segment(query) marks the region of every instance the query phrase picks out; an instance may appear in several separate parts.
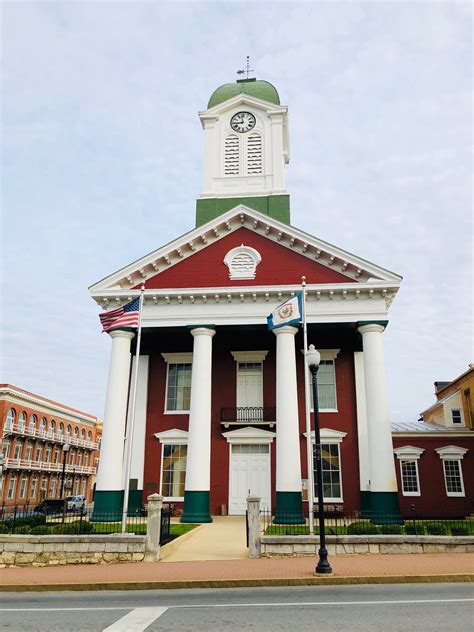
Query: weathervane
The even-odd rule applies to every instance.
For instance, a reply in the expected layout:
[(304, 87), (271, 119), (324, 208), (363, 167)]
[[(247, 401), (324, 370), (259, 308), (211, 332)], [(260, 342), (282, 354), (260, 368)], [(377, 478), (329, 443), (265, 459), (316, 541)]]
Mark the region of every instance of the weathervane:
[(250, 68), (250, 64), (249, 57), (247, 54), (246, 61), (246, 65), (245, 69), (239, 69), (237, 72), (237, 74), (241, 75), (246, 74), (246, 79), (249, 79), (249, 74), (252, 72), (254, 72), (254, 70)]

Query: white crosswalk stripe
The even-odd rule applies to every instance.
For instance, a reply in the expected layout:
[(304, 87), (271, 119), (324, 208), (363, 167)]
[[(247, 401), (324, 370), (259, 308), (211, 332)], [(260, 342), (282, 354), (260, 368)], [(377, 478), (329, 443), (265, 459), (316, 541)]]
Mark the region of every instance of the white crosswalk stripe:
[(103, 629), (103, 632), (143, 632), (148, 626), (165, 613), (169, 609), (166, 607), (141, 607), (132, 610), (113, 624)]

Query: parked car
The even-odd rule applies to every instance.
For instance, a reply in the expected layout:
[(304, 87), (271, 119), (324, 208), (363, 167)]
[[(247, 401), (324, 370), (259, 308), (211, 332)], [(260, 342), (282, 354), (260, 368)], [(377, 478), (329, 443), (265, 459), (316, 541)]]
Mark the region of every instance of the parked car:
[(68, 496), (66, 499), (66, 507), (68, 511), (76, 511), (85, 512), (86, 504), (86, 499), (84, 495), (77, 495), (73, 496)]
[(62, 514), (64, 505), (64, 500), (60, 499), (43, 499), (34, 509), (34, 511), (42, 513), (46, 515)]

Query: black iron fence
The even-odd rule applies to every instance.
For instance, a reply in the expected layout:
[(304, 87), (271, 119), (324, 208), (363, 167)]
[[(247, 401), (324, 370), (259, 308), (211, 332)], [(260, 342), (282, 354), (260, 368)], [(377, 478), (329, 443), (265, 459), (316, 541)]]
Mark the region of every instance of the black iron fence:
[[(449, 519), (441, 518), (421, 518), (416, 516), (404, 517), (397, 515), (380, 512), (359, 512), (327, 511), (325, 515), (325, 530), (327, 536), (336, 535), (404, 535), (459, 536), (474, 536), (474, 519), (470, 518)], [(280, 513), (275, 516), (269, 510), (264, 508), (261, 512), (261, 531), (263, 535), (310, 535), (308, 518), (294, 513)], [(317, 513), (315, 511), (313, 532), (318, 536), (319, 532)]]
[(276, 407), (225, 407), (221, 409), (221, 422), (255, 423), (268, 422), (275, 422), (276, 416)]
[[(49, 509), (47, 514), (36, 510), (37, 505), (18, 505), (14, 506), (0, 505), (0, 534), (53, 535), (57, 534), (72, 535), (87, 534), (96, 535), (122, 533), (122, 512), (95, 512), (90, 508), (77, 511), (65, 511), (64, 507), (60, 509)], [(147, 512), (145, 507), (140, 511), (126, 517), (126, 534), (145, 535), (147, 530)], [(170, 532), (171, 517), (173, 510), (172, 505), (165, 504), (162, 509), (161, 524), (160, 544), (164, 544), (173, 538)]]

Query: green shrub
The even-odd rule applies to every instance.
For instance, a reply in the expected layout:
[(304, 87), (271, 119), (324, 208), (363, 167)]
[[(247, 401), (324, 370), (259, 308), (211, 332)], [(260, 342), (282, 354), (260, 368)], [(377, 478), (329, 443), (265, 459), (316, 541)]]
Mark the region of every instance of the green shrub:
[(11, 530), (9, 526), (6, 522), (0, 522), (0, 534), (6, 534), (10, 533)]
[(359, 521), (352, 523), (348, 526), (347, 531), (348, 535), (374, 535), (379, 533), (379, 530), (377, 526), (370, 522)]
[(22, 534), (30, 534), (31, 532), (31, 528), (29, 525), (23, 524), (25, 525), (16, 526), (15, 529), (14, 533), (17, 534), (21, 535)]
[(431, 535), (447, 535), (448, 531), (446, 525), (442, 523), (436, 522), (428, 522), (426, 525), (426, 529), (428, 534)]
[(76, 520), (72, 522), (63, 524), (56, 524), (53, 528), (53, 533), (58, 534), (70, 535), (74, 535), (92, 533), (95, 531), (93, 524), (89, 522)]
[(466, 536), (470, 535), (468, 527), (465, 525), (455, 525), (451, 526), (451, 532), (452, 536)]
[(34, 535), (42, 535), (49, 534), (50, 532), (48, 526), (44, 525), (38, 525), (32, 528), (31, 529), (31, 534)]
[(46, 515), (37, 513), (39, 514), (32, 515), (28, 517), (19, 517), (14, 520), (13, 518), (9, 518), (6, 522), (9, 525), (15, 523), (15, 531), (17, 531), (18, 527), (23, 526), (27, 526), (32, 527), (47, 523), (46, 522)]
[(382, 524), (380, 528), (380, 530), (382, 534), (391, 535), (400, 535), (403, 533), (403, 529), (402, 525), (398, 524)]
[(424, 535), (425, 532), (423, 524), (417, 523), (416, 526), (412, 523), (408, 523), (410, 524), (405, 524), (405, 534), (408, 535)]

